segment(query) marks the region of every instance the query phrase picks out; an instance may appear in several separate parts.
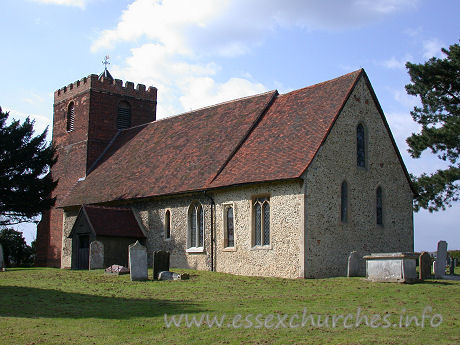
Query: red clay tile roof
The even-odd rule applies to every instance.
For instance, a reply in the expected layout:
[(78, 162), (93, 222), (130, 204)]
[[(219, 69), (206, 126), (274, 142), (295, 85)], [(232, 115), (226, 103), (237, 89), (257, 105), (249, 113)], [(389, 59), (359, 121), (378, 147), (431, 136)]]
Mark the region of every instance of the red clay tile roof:
[(282, 95), (275, 91), (220, 104), (122, 131), (118, 135), (99, 161), (97, 167), (89, 173), (85, 180), (78, 182), (58, 206), (62, 207), (124, 200), (202, 190), (239, 184), (299, 178), (310, 164), (360, 77), (368, 78), (362, 69), (338, 78)]
[(279, 96), (260, 122), (223, 170), (209, 186), (213, 187), (264, 181), (268, 181), (300, 177), (312, 160), (335, 120), (362, 71), (359, 70), (332, 80), (301, 89)]
[(93, 206), (85, 205), (83, 208), (87, 215), (89, 221), (97, 236), (122, 237), (127, 237), (143, 239), (145, 236), (139, 226), (131, 209), (107, 207)]
[(246, 137), (248, 133), (277, 95), (276, 90), (266, 93), (229, 102), (153, 122), (148, 124), (121, 131), (94, 170), (90, 172), (84, 181), (79, 181), (58, 206), (67, 206), (98, 203), (108, 201), (129, 199), (204, 189), (235, 150)]

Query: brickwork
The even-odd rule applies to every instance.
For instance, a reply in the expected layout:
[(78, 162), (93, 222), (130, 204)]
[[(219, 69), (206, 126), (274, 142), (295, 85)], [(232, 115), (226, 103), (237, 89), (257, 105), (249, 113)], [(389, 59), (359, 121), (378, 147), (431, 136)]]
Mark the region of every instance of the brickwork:
[[(116, 123), (119, 102), (126, 101), (131, 105), (131, 125), (135, 126), (156, 120), (156, 100), (157, 90), (153, 87), (147, 88), (139, 83), (135, 89), (133, 82), (126, 82), (124, 86), (121, 80), (99, 79), (97, 75), (92, 74), (54, 92), (53, 143), (57, 149), (58, 160), (52, 171), (53, 178), (60, 180), (53, 194), (57, 199), (57, 204), (67, 195), (73, 185), (81, 178), (85, 178), (89, 170), (94, 167), (98, 159), (117, 132)], [(61, 263), (63, 214), (62, 210), (54, 208), (42, 215), (42, 219), (37, 228), (37, 265), (60, 267)], [(67, 111), (73, 101), (75, 118), (73, 131), (67, 132)]]

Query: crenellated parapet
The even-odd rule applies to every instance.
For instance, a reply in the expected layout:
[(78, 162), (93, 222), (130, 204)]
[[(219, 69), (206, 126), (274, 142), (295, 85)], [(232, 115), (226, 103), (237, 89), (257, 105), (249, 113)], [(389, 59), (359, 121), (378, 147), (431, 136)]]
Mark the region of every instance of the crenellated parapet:
[(134, 88), (134, 83), (129, 81), (123, 82), (123, 80), (100, 77), (95, 74), (90, 74), (90, 75), (74, 82), (55, 91), (54, 94), (55, 104), (63, 100), (67, 100), (71, 97), (74, 97), (91, 89), (94, 91), (98, 91), (106, 93), (112, 93), (138, 99), (150, 100), (156, 102), (157, 92), (157, 88), (150, 86), (148, 88), (143, 84), (138, 84)]

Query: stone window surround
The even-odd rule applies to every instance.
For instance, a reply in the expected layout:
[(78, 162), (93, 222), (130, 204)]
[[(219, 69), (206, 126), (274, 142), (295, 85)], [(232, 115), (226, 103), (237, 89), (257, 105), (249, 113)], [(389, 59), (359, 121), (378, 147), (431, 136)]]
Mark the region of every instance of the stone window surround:
[[(188, 208), (187, 215), (187, 247), (186, 252), (189, 253), (204, 253), (205, 251), (204, 241), (205, 239), (205, 231), (206, 225), (205, 218), (205, 209), (202, 204), (202, 203), (197, 200), (193, 200), (190, 204)], [(201, 206), (203, 217), (203, 246), (199, 247), (191, 247), (190, 237), (191, 235), (190, 213), (192, 207), (199, 206), (197, 205)], [(197, 227), (197, 240), (198, 242), (199, 231), (199, 227)], [(198, 216), (197, 219), (198, 221)]]
[[(250, 250), (272, 250), (272, 231), (270, 231), (269, 245), (255, 245), (255, 210), (254, 203), (256, 199), (263, 198), (267, 198), (270, 205), (270, 227), (272, 227), (272, 209), (270, 199), (270, 194), (260, 194), (256, 195), (253, 195), (250, 200), (251, 223), (251, 243)], [(261, 229), (261, 241), (263, 244), (263, 229)]]
[[(225, 202), (227, 203), (222, 203), (222, 221), (224, 232), (223, 247), (223, 251), (229, 252), (233, 252), (237, 250), (237, 241), (235, 228), (236, 228), (235, 224), (236, 214), (235, 206), (233, 202)], [(230, 206), (233, 210), (233, 214), (234, 230), (233, 237), (234, 235), (234, 246), (230, 247), (227, 246), (227, 234), (228, 236), (227, 227), (227, 220), (226, 213), (228, 209)]]
[[(166, 208), (165, 210), (164, 217), (164, 240), (167, 241), (171, 241), (172, 235), (172, 223), (171, 218), (172, 216), (172, 212), (170, 208)], [(169, 238), (167, 235), (167, 226), (168, 226), (167, 222), (167, 218), (166, 216), (169, 211)]]

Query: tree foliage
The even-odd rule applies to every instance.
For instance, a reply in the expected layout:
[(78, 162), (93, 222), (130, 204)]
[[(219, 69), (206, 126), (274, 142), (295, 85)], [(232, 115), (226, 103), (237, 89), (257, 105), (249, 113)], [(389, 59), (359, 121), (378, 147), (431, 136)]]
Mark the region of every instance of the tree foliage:
[(51, 180), (50, 169), (56, 161), (54, 148), (46, 142), (47, 129), (39, 135), (34, 136), (34, 122), (28, 118), (22, 123), (14, 120), (7, 126), (8, 112), (3, 113), (0, 107), (0, 226), (9, 225), (29, 221), (43, 211), (54, 205), (55, 199), (51, 198), (51, 194), (57, 183)]
[(446, 208), (459, 199), (460, 193), (459, 181), (460, 177), (459, 153), (460, 147), (460, 45), (455, 43), (447, 49), (443, 48), (442, 51), (446, 57), (442, 59), (434, 57), (422, 64), (405, 63), (412, 82), (406, 86), (407, 94), (419, 96), (422, 103), (422, 107), (415, 107), (411, 113), (413, 119), (422, 126), (421, 132), (413, 134), (406, 139), (409, 146), (409, 152), (413, 158), (419, 158), (425, 149), (430, 149), (432, 153), (437, 155), (439, 159), (447, 163), (446, 169), (440, 169), (430, 174), (425, 173), (418, 177), (412, 176), (414, 186), (417, 192), (414, 208), (417, 212), (421, 208), (427, 209), (431, 212)]
[(2, 245), (5, 263), (7, 267), (13, 266), (17, 266), (32, 265), (34, 261), (34, 249), (27, 244), (21, 232), (12, 229), (6, 228), (0, 230), (0, 244)]

